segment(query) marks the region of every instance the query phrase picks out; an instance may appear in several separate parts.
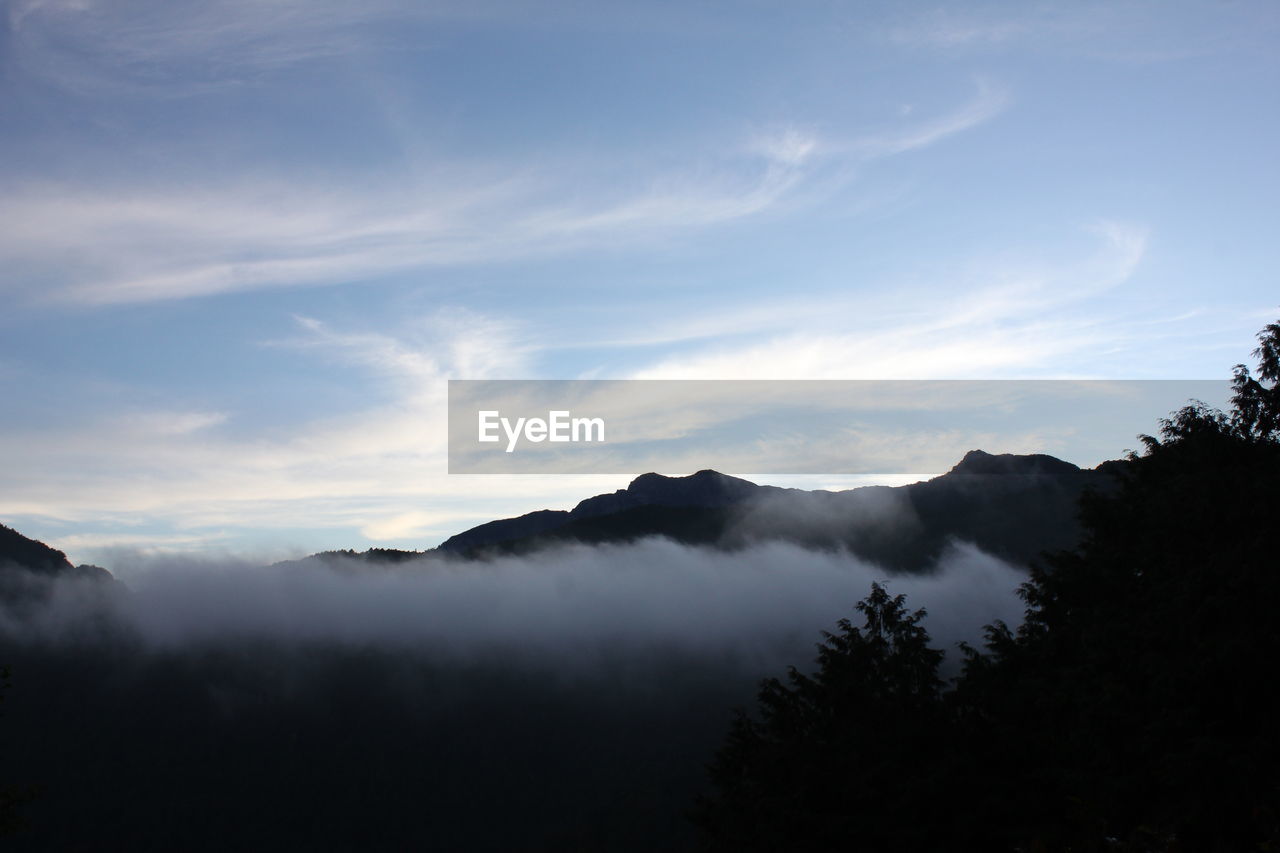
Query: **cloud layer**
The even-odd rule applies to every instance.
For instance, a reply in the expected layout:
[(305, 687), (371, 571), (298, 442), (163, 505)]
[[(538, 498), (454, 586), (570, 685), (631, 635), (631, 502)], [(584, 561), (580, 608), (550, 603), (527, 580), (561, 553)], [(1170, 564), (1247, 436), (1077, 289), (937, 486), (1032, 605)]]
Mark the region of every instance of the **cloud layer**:
[[(690, 548), (656, 538), (626, 545), (579, 546), (477, 563), (427, 559), (382, 568), (343, 558), (269, 566), (173, 556), (136, 556), (117, 570), (128, 591), (105, 599), (118, 622), (155, 648), (195, 648), (229, 642), (272, 642), (385, 647), (452, 662), (499, 660), (548, 669), (594, 671), (616, 659), (665, 655), (719, 662), (743, 673), (761, 673), (808, 660), (819, 629), (832, 626), (879, 581), (930, 612), (928, 626), (940, 648), (981, 639), (980, 626), (998, 619), (1017, 623), (1023, 607), (1014, 594), (1022, 572), (969, 546), (957, 545), (930, 575), (889, 577), (884, 570), (839, 553), (812, 552), (780, 543), (760, 544), (732, 553)], [(49, 640), (80, 633), (105, 600), (78, 583), (61, 586), (53, 606), (7, 628)]]

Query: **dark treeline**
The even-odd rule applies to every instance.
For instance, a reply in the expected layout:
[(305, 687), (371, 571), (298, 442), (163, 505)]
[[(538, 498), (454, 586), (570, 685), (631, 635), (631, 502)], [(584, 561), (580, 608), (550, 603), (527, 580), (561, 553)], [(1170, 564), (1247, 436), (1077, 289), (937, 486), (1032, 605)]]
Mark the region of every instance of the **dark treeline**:
[(937, 676), (941, 655), (906, 602), (878, 587), (859, 605), (861, 625), (845, 620), (820, 646), (817, 672), (764, 681), (756, 714), (741, 713), (711, 767), (715, 790), (693, 810), (707, 850), (1247, 851), (1280, 849), (1280, 704), (1274, 682), (1280, 651), (1280, 549), (1276, 541), (1280, 503), (1280, 323), (1261, 333), (1259, 380), (1237, 365), (1231, 411), (1225, 414), (1194, 402), (1162, 422), (1159, 437), (1144, 436), (1145, 450), (1123, 466), (1119, 490), (1086, 496), (1081, 505), (1086, 537), (1077, 549), (1044, 557), (1021, 591), (1028, 609), (1022, 626), (989, 625), (985, 649), (968, 649), (964, 673), (948, 686)]

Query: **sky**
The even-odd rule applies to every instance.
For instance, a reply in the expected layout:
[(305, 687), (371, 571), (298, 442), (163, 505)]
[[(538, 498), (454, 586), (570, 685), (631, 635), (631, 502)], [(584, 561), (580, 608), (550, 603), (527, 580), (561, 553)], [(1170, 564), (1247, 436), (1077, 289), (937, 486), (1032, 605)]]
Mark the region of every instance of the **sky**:
[(1270, 2), (940, 3), (740, 0), (736, 2), (408, 2), (404, 0), (0, 0), (0, 522), (108, 568), (115, 548), (290, 556), (328, 548), (426, 548), (471, 525), (624, 487), (624, 476), (449, 476), (445, 469), (447, 379), (1221, 379), (1253, 349), (1255, 332), (1280, 314), (1275, 284), (1280, 8)]

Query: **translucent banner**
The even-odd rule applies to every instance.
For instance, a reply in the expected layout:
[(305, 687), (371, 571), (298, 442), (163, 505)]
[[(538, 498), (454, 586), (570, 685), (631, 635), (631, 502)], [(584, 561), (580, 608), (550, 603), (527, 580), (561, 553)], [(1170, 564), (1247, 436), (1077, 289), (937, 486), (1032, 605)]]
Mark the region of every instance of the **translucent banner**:
[(997, 453), (1046, 453), (1086, 467), (1140, 447), (1137, 434), (1158, 432), (1158, 420), (1193, 399), (1224, 407), (1231, 393), (1229, 383), (1215, 380), (807, 380), (450, 380), (448, 468), (451, 474), (631, 474), (648, 471), (689, 472), (707, 468), (738, 474), (908, 474), (946, 471), (970, 449)]

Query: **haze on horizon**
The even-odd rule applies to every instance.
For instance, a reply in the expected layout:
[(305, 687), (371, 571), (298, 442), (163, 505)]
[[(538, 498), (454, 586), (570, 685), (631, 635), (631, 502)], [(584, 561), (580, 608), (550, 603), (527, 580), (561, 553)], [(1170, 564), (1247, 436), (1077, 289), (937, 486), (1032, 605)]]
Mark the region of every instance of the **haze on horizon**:
[(1278, 8), (1267, 2), (1013, 4), (559, 2), (403, 2), (13, 0), (0, 8), (0, 391), (6, 403), (0, 425), (0, 521), (90, 562), (116, 546), (285, 555), (329, 547), (427, 547), (472, 524), (617, 489), (627, 477), (450, 477), (445, 474), (444, 382), (449, 378), (1044, 378), (1223, 379), (1275, 311)]

